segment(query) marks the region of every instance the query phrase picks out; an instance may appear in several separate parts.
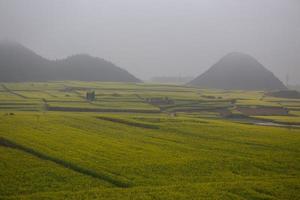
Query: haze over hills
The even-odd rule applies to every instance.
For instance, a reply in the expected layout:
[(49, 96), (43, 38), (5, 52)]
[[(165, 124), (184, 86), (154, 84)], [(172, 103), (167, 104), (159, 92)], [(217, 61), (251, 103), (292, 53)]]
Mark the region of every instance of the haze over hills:
[(155, 76), (157, 77), (152, 77), (149, 81), (149, 82), (156, 83), (173, 84), (185, 84), (189, 82), (194, 79), (194, 77), (186, 76)]
[(287, 89), (285, 85), (270, 71), (267, 69), (254, 58), (249, 55), (237, 52), (232, 53), (228, 54), (222, 58), (208, 70), (204, 73), (193, 80), (187, 85), (195, 86), (203, 88), (228, 89), (247, 90), (283, 90)]
[(67, 80), (94, 81), (132, 82), (139, 82), (141, 81), (125, 70), (103, 59), (83, 54), (71, 56), (67, 58), (53, 61), (46, 59), (20, 44), (15, 42), (2, 41), (0, 44), (0, 82), (14, 82), (37, 81)]

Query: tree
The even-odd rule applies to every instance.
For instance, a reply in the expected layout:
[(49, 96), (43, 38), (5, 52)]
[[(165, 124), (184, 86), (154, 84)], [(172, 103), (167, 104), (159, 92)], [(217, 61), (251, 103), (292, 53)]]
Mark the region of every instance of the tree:
[(92, 92), (87, 92), (86, 95), (86, 99), (90, 101), (94, 101), (96, 96), (95, 93), (95, 91), (90, 91)]

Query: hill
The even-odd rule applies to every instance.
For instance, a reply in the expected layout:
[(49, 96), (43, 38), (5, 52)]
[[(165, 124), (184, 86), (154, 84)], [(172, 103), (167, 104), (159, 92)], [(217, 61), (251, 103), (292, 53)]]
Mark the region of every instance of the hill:
[(286, 89), (283, 83), (271, 72), (267, 69), (254, 58), (246, 54), (240, 53), (234, 52), (236, 53), (231, 53), (225, 56), (204, 73), (193, 80), (188, 84), (190, 85), (199, 87), (204, 88), (227, 89), (250, 90), (282, 90)]
[(67, 80), (94, 81), (130, 82), (141, 82), (136, 78), (125, 70), (103, 59), (82, 54), (73, 56), (63, 59), (54, 61), (46, 59), (20, 44), (13, 42), (9, 42), (5, 41), (0, 43), (0, 82), (14, 82), (37, 81)]

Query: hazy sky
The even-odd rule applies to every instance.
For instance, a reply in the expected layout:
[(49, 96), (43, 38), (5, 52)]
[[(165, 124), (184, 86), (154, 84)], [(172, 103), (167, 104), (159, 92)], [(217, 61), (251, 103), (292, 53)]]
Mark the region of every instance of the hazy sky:
[(300, 83), (300, 0), (0, 0), (0, 39), (16, 40), (40, 54), (51, 59), (59, 58), (78, 53), (86, 53), (107, 59), (126, 69), (140, 78), (147, 79), (153, 76), (164, 75), (179, 76), (194, 76), (198, 75), (208, 68), (224, 55), (233, 51), (239, 51), (251, 54), (284, 81), (287, 73), (292, 81)]

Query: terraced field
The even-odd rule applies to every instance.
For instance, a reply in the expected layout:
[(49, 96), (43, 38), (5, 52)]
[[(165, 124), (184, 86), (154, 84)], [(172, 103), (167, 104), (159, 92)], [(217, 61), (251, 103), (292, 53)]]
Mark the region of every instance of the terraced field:
[[(287, 99), (264, 98), (261, 92), (203, 90), (177, 86), (142, 84), (128, 84), (67, 81), (63, 82), (2, 84), (3, 88), (0, 93), (0, 199), (296, 199), (300, 199), (300, 129), (296, 127), (264, 126), (255, 124), (252, 120), (273, 120), (280, 123), (288, 119), (291, 124), (298, 123), (299, 111), (294, 108), (300, 105)], [(288, 109), (288, 114), (276, 116), (279, 120), (273, 116), (248, 116), (239, 111), (240, 107), (255, 109), (263, 107)], [(95, 91), (96, 97), (94, 101), (85, 100), (86, 91)]]

